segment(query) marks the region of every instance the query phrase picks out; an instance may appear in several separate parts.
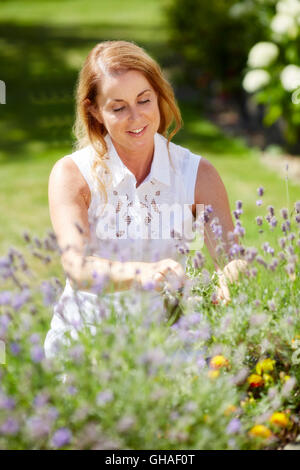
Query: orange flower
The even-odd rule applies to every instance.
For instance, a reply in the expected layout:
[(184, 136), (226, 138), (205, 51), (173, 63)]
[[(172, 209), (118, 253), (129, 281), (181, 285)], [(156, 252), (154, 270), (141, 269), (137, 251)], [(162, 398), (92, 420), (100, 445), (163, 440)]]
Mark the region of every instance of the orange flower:
[(256, 374), (251, 374), (248, 378), (247, 380), (250, 386), (250, 387), (254, 388), (262, 386), (264, 384), (264, 380), (263, 379), (260, 375)]
[(233, 405), (228, 405), (224, 412), (224, 415), (227, 416), (236, 411), (237, 411), (237, 407)]
[(256, 437), (269, 438), (272, 434), (270, 430), (270, 429), (263, 425), (255, 425), (249, 432), (250, 435)]
[(283, 428), (285, 428), (287, 427), (289, 423), (289, 419), (284, 412), (274, 412), (270, 418), (270, 421), (273, 425), (274, 424)]
[(223, 367), (227, 367), (229, 365), (229, 361), (222, 355), (215, 355), (210, 361), (210, 367), (214, 369), (219, 369)]

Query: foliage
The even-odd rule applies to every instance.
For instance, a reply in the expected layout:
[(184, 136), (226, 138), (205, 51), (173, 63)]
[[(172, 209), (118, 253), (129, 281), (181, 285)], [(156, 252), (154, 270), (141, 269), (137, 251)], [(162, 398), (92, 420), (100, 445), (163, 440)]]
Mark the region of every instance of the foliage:
[(300, 134), (300, 61), (299, 57), (300, 39), (300, 0), (275, 0), (276, 9), (269, 11), (265, 28), (267, 40), (254, 45), (249, 53), (247, 72), (242, 83), (246, 91), (254, 94), (254, 100), (258, 103), (265, 105), (266, 110), (263, 122), (265, 126), (270, 126), (278, 120), (282, 121), (284, 136), (291, 147), (299, 142)]
[(264, 37), (264, 27), (258, 20), (259, 11), (252, 9), (244, 9), (243, 14), (238, 14), (237, 8), (238, 4), (237, 0), (214, 0), (207, 2), (200, 0), (174, 0), (168, 3), (167, 11), (170, 28), (170, 43), (181, 56), (180, 70), (184, 71), (183, 81), (187, 80), (192, 84), (210, 93), (235, 93), (240, 94), (242, 90), (240, 80), (241, 73), (245, 65), (249, 48), (257, 41)]
[[(168, 299), (167, 305), (180, 304), (181, 314), (180, 318), (169, 318), (170, 310), (153, 301), (151, 291), (139, 291), (142, 302), (132, 303), (138, 292), (133, 292), (130, 302), (125, 302), (129, 293), (125, 293), (122, 311), (105, 306), (101, 283), (95, 284), (97, 302), (94, 312), (94, 322), (77, 328), (77, 338), (71, 335), (71, 328), (67, 329), (63, 341), (58, 344), (56, 356), (46, 359), (42, 342), (49, 325), (49, 309), (61, 298), (62, 286), (55, 277), (41, 282), (30, 268), (25, 256), (13, 247), (0, 260), (1, 287), (0, 302), (0, 336), (6, 347), (6, 359), (1, 367), (0, 409), (0, 448), (5, 449), (222, 449), (253, 449), (278, 447), (295, 436), (299, 429), (297, 413), (299, 408), (299, 302), (300, 200), (290, 209), (282, 208), (278, 215), (273, 206), (268, 206), (266, 216), (258, 215), (256, 221), (257, 229), (265, 238), (261, 250), (232, 243), (229, 259), (242, 258), (248, 262), (248, 269), (236, 284), (230, 285), (231, 303), (227, 305), (215, 303), (216, 275), (207, 270), (205, 258), (201, 252), (191, 252), (187, 270), (189, 281), (179, 295), (165, 290), (161, 295)], [(51, 265), (59, 251), (54, 233), (49, 232), (43, 241), (24, 233), (27, 246), (44, 263)], [(222, 252), (221, 234), (211, 208), (206, 206), (205, 223), (212, 225), (219, 245), (218, 253)], [(235, 231), (242, 240), (244, 233), (242, 225), (243, 203), (237, 200), (235, 212)], [(278, 247), (268, 242), (270, 232), (277, 235)], [(260, 186), (258, 207), (263, 205), (264, 191)]]

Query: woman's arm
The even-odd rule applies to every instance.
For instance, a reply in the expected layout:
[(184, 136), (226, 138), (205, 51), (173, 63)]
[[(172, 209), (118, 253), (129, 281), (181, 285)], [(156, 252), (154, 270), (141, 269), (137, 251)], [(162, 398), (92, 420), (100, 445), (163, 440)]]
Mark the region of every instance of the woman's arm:
[[(234, 232), (234, 226), (231, 214), (228, 196), (223, 182), (219, 174), (213, 165), (206, 159), (202, 157), (198, 169), (195, 191), (195, 203), (197, 204), (212, 205), (213, 212), (210, 215), (210, 219), (208, 223), (205, 223), (204, 230), (204, 241), (213, 260), (216, 270), (222, 268), (220, 259), (217, 254), (216, 249), (219, 242), (215, 237), (210, 224), (213, 218), (217, 217), (222, 228), (222, 237), (221, 239), (224, 244), (224, 250), (228, 255), (231, 245), (228, 239), (228, 232)], [(239, 243), (238, 237), (234, 234), (234, 242)]]
[(198, 168), (195, 191), (195, 204), (211, 205), (213, 210), (210, 216), (209, 222), (204, 224), (204, 241), (213, 260), (215, 268), (219, 275), (219, 281), (220, 289), (218, 293), (219, 297), (230, 301), (229, 291), (225, 279), (229, 279), (231, 283), (238, 279), (239, 272), (244, 270), (248, 264), (243, 260), (234, 260), (230, 262), (222, 260), (218, 255), (216, 249), (221, 240), (216, 239), (210, 224), (216, 216), (219, 220), (218, 224), (222, 227), (221, 241), (223, 242), (225, 256), (228, 255), (232, 244), (228, 238), (228, 233), (232, 231), (232, 239), (234, 243), (239, 244), (239, 240), (238, 236), (233, 234), (234, 228), (234, 224), (231, 214), (229, 201), (226, 189), (222, 180), (218, 172), (212, 164), (206, 159), (202, 157)]

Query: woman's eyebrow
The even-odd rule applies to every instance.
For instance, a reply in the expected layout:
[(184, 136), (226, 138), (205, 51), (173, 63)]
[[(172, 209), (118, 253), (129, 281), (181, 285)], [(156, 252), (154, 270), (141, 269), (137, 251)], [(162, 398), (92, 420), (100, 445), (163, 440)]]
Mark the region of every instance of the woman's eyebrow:
[[(151, 91), (150, 89), (146, 89), (144, 90), (137, 95), (137, 97), (139, 97), (144, 93), (147, 91)], [(118, 101), (116, 102), (124, 101), (123, 99), (114, 99), (110, 101)]]

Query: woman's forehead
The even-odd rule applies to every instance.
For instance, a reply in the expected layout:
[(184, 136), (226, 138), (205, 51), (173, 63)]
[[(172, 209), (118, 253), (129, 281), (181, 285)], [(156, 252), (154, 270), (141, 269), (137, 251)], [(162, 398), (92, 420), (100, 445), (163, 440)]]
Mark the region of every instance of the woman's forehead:
[(114, 73), (104, 74), (98, 84), (99, 96), (100, 100), (125, 100), (131, 97), (139, 95), (143, 91), (147, 90), (154, 91), (151, 85), (145, 76), (141, 72), (134, 70), (128, 70), (126, 71), (122, 71), (122, 73)]

